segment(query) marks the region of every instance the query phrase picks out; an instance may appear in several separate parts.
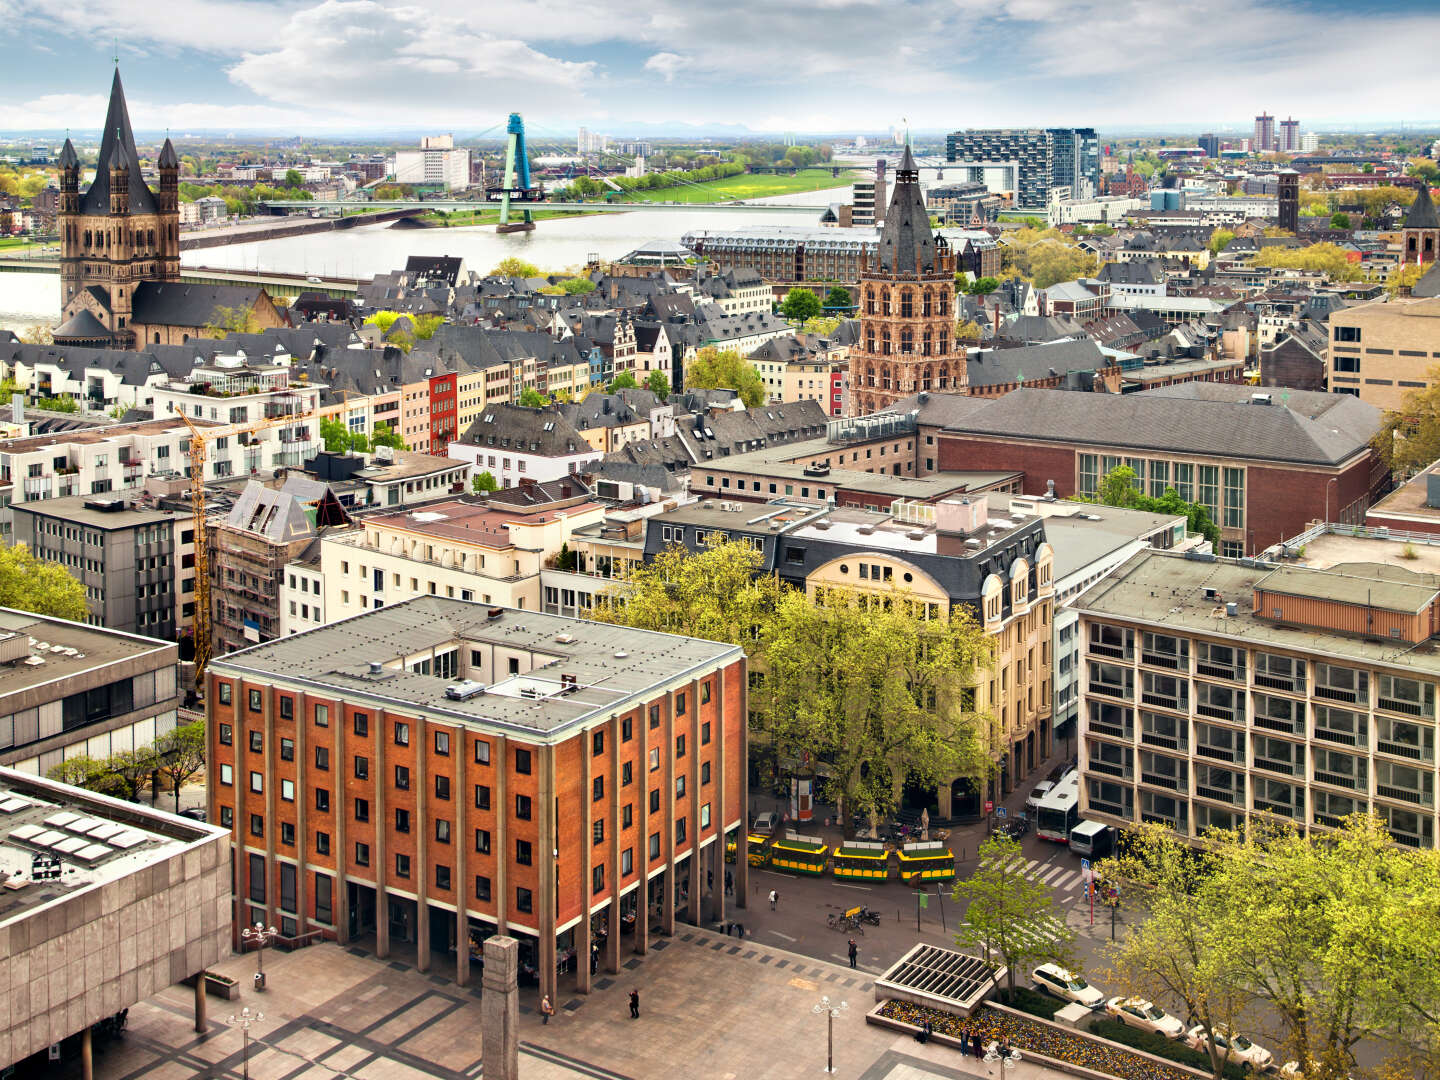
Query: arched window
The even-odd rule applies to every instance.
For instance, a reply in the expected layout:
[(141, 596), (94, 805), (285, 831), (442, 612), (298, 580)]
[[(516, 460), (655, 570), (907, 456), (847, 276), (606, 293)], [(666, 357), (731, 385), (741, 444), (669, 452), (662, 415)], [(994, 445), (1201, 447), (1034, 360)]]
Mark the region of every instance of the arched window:
[(866, 378), (865, 385), (873, 388), (876, 384), (875, 368), (872, 363), (866, 369)]
[(873, 327), (867, 327), (865, 334), (865, 352), (874, 354), (875, 349), (875, 339)]
[(883, 370), (883, 377), (882, 382), (883, 388), (888, 390), (892, 389), (892, 377), (891, 368), (887, 365)]
[(890, 332), (888, 328), (882, 331), (882, 353), (889, 356), (892, 352), (892, 345)]
[(932, 331), (928, 328), (923, 331), (921, 350), (921, 354), (927, 356), (931, 354), (932, 344)]
[(155, 230), (152, 228), (147, 231), (147, 244), (150, 249), (155, 248)]
[(939, 370), (938, 387), (941, 391), (947, 389), (949, 385), (949, 370), (947, 365), (942, 365)]
[(900, 315), (903, 317), (912, 317), (914, 313), (913, 310), (913, 299), (912, 292), (909, 288), (901, 289), (900, 300)]
[(949, 352), (949, 346), (948, 331), (942, 331), (940, 335), (939, 344), (939, 350), (942, 355)]
[(891, 291), (887, 288), (882, 291), (882, 313), (887, 316), (891, 314)]
[(929, 317), (932, 313), (932, 293), (928, 288), (923, 292), (922, 307), (922, 311), (923, 315)]
[(914, 351), (913, 332), (909, 327), (902, 329), (900, 337), (900, 350), (902, 354), (912, 354)]
[(84, 246), (88, 249), (91, 245), (91, 231), (87, 229), (84, 233)]
[(948, 315), (949, 303), (948, 297), (943, 291), (939, 297), (938, 306), (938, 315)]
[(873, 286), (867, 286), (865, 294), (866, 310), (866, 314), (875, 315), (875, 298)]
[(158, 344), (160, 343), (160, 332), (156, 331), (153, 336), (153, 343)]

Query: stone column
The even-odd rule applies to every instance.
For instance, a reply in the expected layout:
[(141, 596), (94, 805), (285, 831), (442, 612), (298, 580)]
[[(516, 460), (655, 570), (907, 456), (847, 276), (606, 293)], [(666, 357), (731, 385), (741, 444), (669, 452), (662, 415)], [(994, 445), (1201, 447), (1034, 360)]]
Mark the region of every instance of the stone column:
[(206, 973), (202, 970), (196, 977), (194, 993), (194, 1029), (197, 1034), (204, 1034), (208, 1030), (207, 1017), (206, 982)]
[[(580, 875), (582, 904), (580, 921), (575, 928), (574, 939), (576, 981), (577, 993), (590, 993), (591, 925), (590, 907), (592, 894), (594, 802), (593, 793), (594, 729), (579, 734), (581, 765), (581, 799), (584, 808), (580, 843), (581, 871)], [(618, 887), (612, 877), (610, 884), (612, 888)]]
[(518, 1080), (519, 1021), (518, 980), (518, 941), (509, 937), (496, 935), (486, 940), (483, 949), (484, 965), (481, 1002), (483, 1069), (487, 1080)]
[(93, 1060), (91, 1028), (87, 1025), (82, 1030), (81, 1049), (82, 1080), (93, 1080)]
[[(389, 720), (384, 709), (375, 711), (372, 717), (374, 728), (356, 748), (364, 747), (367, 753), (373, 753), (373, 768), (365, 795), (372, 797), (374, 838), (371, 867), (376, 885), (376, 956), (380, 959), (388, 959), (390, 952), (389, 925), (389, 899), (386, 885), (389, 871), (388, 866), (386, 784), (384, 780), (386, 771), (384, 730)], [(351, 762), (341, 764), (342, 771), (338, 777), (341, 800), (339, 812), (342, 817), (352, 811), (344, 799), (346, 777), (353, 775)], [(353, 711), (350, 717), (341, 717), (341, 723), (353, 723)], [(375, 741), (373, 751), (368, 742), (372, 735)]]
[[(537, 917), (537, 965), (539, 969), (539, 993), (550, 997), (552, 1003), (558, 999), (557, 952), (556, 928), (558, 920), (557, 879), (558, 826), (555, 813), (555, 747), (542, 744), (535, 747), (538, 778), (535, 810), (538, 836), (535, 853), (538, 863), (536, 909)], [(573, 858), (572, 853), (566, 852), (564, 857)]]
[[(415, 820), (412, 825), (416, 832), (416, 856), (412, 871), (416, 894), (416, 967), (419, 972), (429, 972), (431, 959), (429, 894), (430, 882), (430, 841), (434, 827), (431, 817), (430, 797), (433, 780), (429, 765), (429, 755), (431, 735), (429, 725), (423, 717), (418, 717), (413, 725), (414, 730), (412, 787), (416, 795)], [(380, 827), (389, 828), (392, 822), (379, 822)], [(382, 776), (379, 783), (384, 784), (388, 777)], [(456, 839), (452, 832), (452, 847)]]

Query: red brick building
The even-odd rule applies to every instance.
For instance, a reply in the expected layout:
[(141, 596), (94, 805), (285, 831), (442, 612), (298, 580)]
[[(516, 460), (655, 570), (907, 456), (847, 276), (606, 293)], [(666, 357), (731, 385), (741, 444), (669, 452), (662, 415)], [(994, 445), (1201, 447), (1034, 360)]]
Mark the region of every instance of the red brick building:
[[(412, 956), (421, 971), (452, 965), (457, 983), (466, 984), (481, 941), (497, 932), (521, 939), (523, 966), (553, 1000), (559, 984), (588, 993), (592, 944), (608, 972), (619, 971), (622, 944), (643, 954), (653, 931), (672, 933), (679, 905), (698, 925), (707, 871), (714, 875), (706, 917), (724, 918), (723, 834), (745, 824), (747, 661), (736, 647), (543, 614), (425, 596), (217, 659), (207, 671), (211, 820), (234, 830), (234, 930), (261, 921), (293, 939), (311, 935), (373, 947), (378, 956)], [(747, 866), (743, 856), (734, 866), (737, 902), (743, 907)]]
[(1245, 385), (1193, 382), (1135, 394), (1111, 395), (1023, 389), (977, 407), (924, 406), (918, 418), (925, 460), (933, 437), (935, 467), (940, 470), (1021, 471), (1025, 494), (1044, 495), (1051, 483), (1057, 497), (1094, 493), (1101, 478), (1120, 465), (1131, 467), (1145, 493), (1158, 496), (1172, 486), (1186, 500), (1207, 504), (1222, 536), (1217, 554), (1250, 555), (1302, 531), (1311, 520), (1363, 523), (1368, 506), (1388, 487), (1388, 475), (1368, 440), (1379, 426), (1380, 411), (1348, 396), (1285, 390), (1259, 392)]

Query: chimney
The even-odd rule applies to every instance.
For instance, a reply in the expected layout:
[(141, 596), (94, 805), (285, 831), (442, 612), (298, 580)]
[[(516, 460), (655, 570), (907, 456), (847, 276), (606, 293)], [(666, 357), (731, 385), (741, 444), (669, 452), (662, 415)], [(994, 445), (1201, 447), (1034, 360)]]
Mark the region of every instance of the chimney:
[(1047, 480), (1047, 490), (1045, 498), (1049, 501), (1053, 501), (1056, 499), (1055, 490), (1055, 481), (1052, 479)]
[(19, 392), (12, 394), (12, 422), (17, 425), (22, 425), (24, 422), (24, 395)]
[(937, 532), (948, 534), (970, 534), (984, 526), (988, 520), (988, 503), (985, 498), (957, 498), (944, 499), (935, 506), (935, 520)]

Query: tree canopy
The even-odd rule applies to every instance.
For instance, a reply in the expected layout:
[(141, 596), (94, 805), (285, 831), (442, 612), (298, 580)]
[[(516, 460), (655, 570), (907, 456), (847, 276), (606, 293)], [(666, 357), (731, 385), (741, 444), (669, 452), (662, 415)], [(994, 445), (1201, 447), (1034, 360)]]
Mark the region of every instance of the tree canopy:
[(1348, 252), (1336, 245), (1329, 242), (1314, 244), (1299, 248), (1288, 248), (1276, 246), (1261, 248), (1252, 263), (1259, 267), (1294, 269), (1324, 273), (1334, 280), (1351, 281), (1364, 280), (1366, 274), (1360, 261), (1351, 261)]
[(1083, 500), (1116, 507), (1131, 508), (1186, 517), (1188, 532), (1200, 535), (1215, 544), (1220, 542), (1220, 532), (1207, 507), (1200, 503), (1184, 501), (1173, 487), (1167, 487), (1159, 498), (1144, 494), (1135, 471), (1128, 466), (1118, 466), (1106, 474), (1101, 480), (1094, 499)]
[(662, 400), (668, 398), (671, 392), (671, 387), (669, 379), (663, 371), (657, 369), (649, 373), (646, 380), (646, 387)]
[(264, 328), (252, 308), (220, 306), (213, 310), (210, 320), (201, 332), (201, 336), (217, 339), (223, 339), (233, 332), (237, 333), (256, 334), (263, 332)]
[(1435, 365), (1427, 374), (1427, 387), (1408, 391), (1399, 409), (1386, 411), (1371, 444), (1379, 453), (1387, 469), (1402, 476), (1416, 472), (1440, 458), (1440, 365)]
[(524, 407), (533, 408), (540, 408), (548, 404), (547, 399), (536, 390), (530, 387), (526, 387), (522, 389), (519, 399), (518, 404)]
[(606, 387), (606, 393), (612, 393), (621, 389), (635, 389), (640, 387), (632, 372), (625, 371), (615, 376)]
[(987, 295), (997, 290), (1000, 283), (997, 278), (987, 276), (971, 280), (965, 290), (969, 295), (980, 296)]
[(83, 621), (88, 617), (84, 585), (62, 565), (37, 558), (24, 543), (0, 548), (0, 606), (19, 609), (76, 621)]
[(503, 258), (491, 271), (488, 276), (531, 278), (542, 276), (540, 270), (533, 264), (514, 256)]
[(790, 289), (780, 307), (781, 314), (791, 321), (802, 323), (809, 319), (820, 315), (822, 310), (821, 302), (811, 290), (801, 287)]
[(750, 362), (734, 350), (719, 350), (712, 346), (707, 346), (699, 351), (685, 373), (685, 387), (690, 388), (727, 388), (736, 390), (746, 407), (756, 407), (764, 403), (768, 395), (763, 380)]
[(849, 291), (842, 286), (837, 285), (830, 288), (825, 298), (823, 305), (825, 309), (848, 309), (854, 306), (854, 301)]
[(1002, 253), (1002, 267), (1008, 276), (1020, 276), (1038, 288), (1045, 288), (1058, 283), (1095, 275), (1098, 269), (1098, 259), (1078, 247), (1073, 237), (1058, 229), (1026, 226), (1006, 235)]
[(472, 491), (477, 494), (483, 494), (499, 490), (499, 483), (493, 474), (487, 470), (475, 475), (472, 480)]

